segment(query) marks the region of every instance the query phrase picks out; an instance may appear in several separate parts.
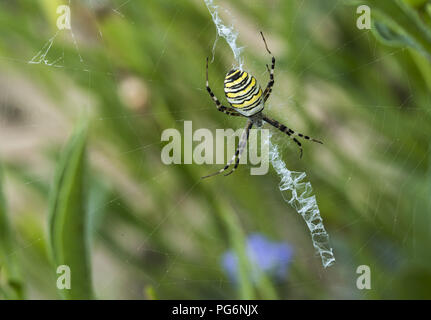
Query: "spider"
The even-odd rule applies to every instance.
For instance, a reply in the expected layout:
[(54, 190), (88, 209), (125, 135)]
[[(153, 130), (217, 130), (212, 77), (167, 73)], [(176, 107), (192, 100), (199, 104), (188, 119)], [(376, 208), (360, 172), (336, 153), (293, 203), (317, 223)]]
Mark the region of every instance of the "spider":
[[(255, 125), (260, 128), (262, 125), (263, 121), (269, 124), (283, 132), (293, 139), (300, 150), (300, 158), (302, 158), (303, 151), (301, 142), (295, 137), (298, 137), (318, 143), (323, 144), (322, 142), (301, 133), (297, 133), (291, 129), (275, 120), (268, 117), (262, 112), (264, 108), (265, 103), (271, 94), (274, 83), (275, 58), (273, 55), (271, 69), (266, 65), (270, 78), (266, 88), (263, 92), (260, 86), (252, 75), (239, 69), (234, 69), (228, 72), (224, 81), (224, 90), (228, 101), (231, 107), (224, 107), (220, 102), (209, 87), (208, 74), (208, 56), (206, 60), (206, 89), (216, 105), (218, 110), (230, 116), (242, 116), (247, 118), (248, 120), (234, 155), (224, 168), (212, 174), (202, 177), (207, 178), (220, 174), (227, 170), (235, 160), (234, 168), (224, 175), (227, 176), (234, 172), (238, 167), (241, 155), (248, 141), (250, 129)], [(267, 45), (264, 35), (260, 32), (267, 52), (272, 55)]]

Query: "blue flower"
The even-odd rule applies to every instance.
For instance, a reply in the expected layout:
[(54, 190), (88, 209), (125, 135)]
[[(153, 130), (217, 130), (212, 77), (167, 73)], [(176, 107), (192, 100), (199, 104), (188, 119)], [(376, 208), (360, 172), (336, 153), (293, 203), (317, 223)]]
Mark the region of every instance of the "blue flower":
[[(253, 281), (258, 281), (262, 272), (263, 272), (279, 281), (283, 280), (286, 276), (287, 269), (292, 259), (293, 253), (293, 249), (287, 243), (270, 241), (263, 235), (255, 233), (251, 235), (247, 238), (247, 253), (252, 270), (251, 271), (251, 277)], [(233, 250), (229, 250), (222, 256), (222, 266), (232, 281), (237, 282), (238, 278), (238, 258)]]

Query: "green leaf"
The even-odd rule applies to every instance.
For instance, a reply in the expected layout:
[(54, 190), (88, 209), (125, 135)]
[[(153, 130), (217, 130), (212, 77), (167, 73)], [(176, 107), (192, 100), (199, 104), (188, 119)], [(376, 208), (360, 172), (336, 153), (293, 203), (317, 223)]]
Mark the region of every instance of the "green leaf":
[(398, 47), (407, 47), (405, 46), (411, 47), (417, 50), (421, 50), (421, 48), (415, 43), (413, 39), (412, 39), (406, 35), (401, 34), (396, 31), (392, 30), (390, 27), (383, 23), (376, 21), (372, 30), (373, 33), (378, 40), (383, 43), (389, 46)]
[(51, 193), (49, 221), (49, 231), (51, 251), (55, 269), (62, 265), (70, 267), (71, 282), (71, 289), (59, 289), (60, 295), (65, 299), (92, 299), (93, 295), (87, 227), (88, 229), (86, 198), (87, 194), (86, 173), (86, 153), (87, 123), (83, 123), (69, 141), (62, 153), (55, 177), (54, 185)]
[(428, 60), (417, 52), (411, 51), (410, 53), (413, 59), (417, 66), (417, 68), (422, 75), (423, 78), (430, 91), (431, 89), (431, 66)]
[(2, 188), (3, 178), (1, 166), (0, 169), (0, 297), (3, 297), (7, 299), (18, 299), (23, 298), (23, 288), (21, 279), (15, 259), (13, 238), (6, 210), (6, 206)]
[(411, 6), (415, 8), (419, 8), (424, 6), (427, 2), (429, 0), (404, 0), (404, 2)]
[[(380, 30), (375, 30), (374, 34), (380, 34), (379, 40), (383, 39), (387, 41), (406, 41), (406, 45), (419, 49), (420, 52), (428, 57), (431, 57), (431, 32), (420, 18), (417, 12), (407, 4), (400, 0), (383, 1), (379, 0), (362, 0), (360, 4), (368, 5), (371, 9), (373, 20), (379, 21), (373, 25), (378, 26)], [(347, 2), (351, 4), (358, 2)], [(387, 26), (384, 28), (382, 23)]]

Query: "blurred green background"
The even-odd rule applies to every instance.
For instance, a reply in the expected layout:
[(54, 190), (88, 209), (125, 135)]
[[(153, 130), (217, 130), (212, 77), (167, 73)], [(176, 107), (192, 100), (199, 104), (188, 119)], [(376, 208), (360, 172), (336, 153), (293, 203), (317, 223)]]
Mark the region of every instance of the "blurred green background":
[[(262, 29), (277, 60), (275, 86), (266, 112), (294, 129), (324, 140), (325, 145), (304, 144), (304, 158), (299, 160), (297, 147), (273, 129), (274, 137), (290, 170), (307, 172), (307, 181), (311, 181), (336, 257), (335, 265), (325, 270), (314, 251), (307, 227), (298, 213), (284, 202), (278, 189), (279, 179), (272, 169), (265, 176), (249, 176), (249, 165), (243, 165), (231, 176), (200, 181), (200, 177), (219, 169), (220, 165), (165, 165), (160, 161), (162, 131), (167, 128), (183, 129), (183, 121), (192, 120), (194, 129), (243, 128), (246, 119), (231, 118), (217, 111), (205, 89), (205, 58), (211, 55), (217, 32), (203, 0), (174, 1), (170, 0), (71, 0), (72, 32), (56, 29), (57, 7), (69, 1), (51, 0), (0, 1), (0, 160), (1, 164), (0, 229), (0, 298), (47, 299), (67, 298), (128, 299), (228, 299), (239, 298), (370, 299), (431, 298), (431, 171), (430, 146), (431, 124), (430, 5), (427, 1), (361, 0), (372, 8), (373, 30), (359, 30), (356, 26), (358, 2), (337, 0), (254, 0), (220, 1), (222, 18), (239, 32), (238, 44), (243, 47), (245, 66), (264, 86), (268, 80), (265, 64), (271, 62), (258, 33)], [(295, 252), (283, 281), (266, 277), (254, 282), (245, 253), (246, 236), (257, 232), (274, 241), (289, 243)], [(222, 99), (224, 76), (235, 61), (224, 39), (218, 40), (209, 78), (214, 91)], [(240, 258), (240, 281), (232, 282), (221, 267), (221, 255), (232, 247)], [(65, 263), (72, 269), (72, 290), (56, 290), (56, 268)], [(371, 268), (371, 290), (358, 290), (356, 268), (364, 264)], [(49, 47), (45, 63), (28, 64), (33, 57)]]

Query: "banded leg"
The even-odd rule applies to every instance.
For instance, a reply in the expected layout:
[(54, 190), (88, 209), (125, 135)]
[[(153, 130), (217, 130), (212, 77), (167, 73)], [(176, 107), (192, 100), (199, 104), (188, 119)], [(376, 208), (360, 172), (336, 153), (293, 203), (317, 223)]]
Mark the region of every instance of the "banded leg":
[(217, 109), (222, 112), (229, 115), (234, 116), (242, 116), (242, 115), (234, 110), (234, 109), (226, 107), (219, 102), (219, 101), (212, 91), (209, 86), (208, 75), (208, 58), (207, 56), (206, 63), (206, 88), (209, 94), (213, 100), (216, 105)]
[(239, 164), (241, 156), (248, 142), (249, 138), (249, 134), (251, 129), (253, 125), (253, 121), (249, 121), (246, 126), (243, 133), (237, 149), (236, 154), (231, 160), (231, 164), (232, 162), (236, 155), (236, 157), (235, 164), (231, 171), (230, 171), (224, 175), (227, 176), (233, 173), (237, 168)]
[(295, 136), (308, 140), (318, 143), (322, 144), (324, 143), (316, 139), (310, 137), (301, 133), (296, 133), (296, 132), (275, 120), (267, 117), (268, 116), (263, 115), (263, 120), (286, 134), (293, 139), (293, 141), (297, 144), (300, 149), (300, 158), (302, 158), (303, 150), (302, 145), (295, 137)]
[[(272, 56), (272, 63), (271, 68), (270, 70), (267, 64), (266, 66), (268, 71), (270, 75), (270, 80), (267, 85), (266, 89), (264, 91), (264, 101), (266, 102), (270, 95), (272, 91), (272, 88), (275, 82), (274, 79), (275, 62), (275, 58), (276, 57)], [(271, 51), (268, 48), (266, 41), (262, 32), (261, 31), (261, 35), (265, 45), (265, 47), (268, 53), (272, 55)]]
[(230, 171), (224, 175), (227, 176), (233, 173), (237, 168), (239, 164), (240, 158), (247, 144), (249, 137), (249, 132), (253, 125), (253, 122), (249, 120), (242, 134), (240, 141), (233, 157), (229, 161), (224, 168), (212, 174), (202, 177), (202, 179), (203, 179), (214, 176), (220, 174), (225, 171), (230, 167), (234, 160), (235, 160), (235, 164), (231, 171)]

